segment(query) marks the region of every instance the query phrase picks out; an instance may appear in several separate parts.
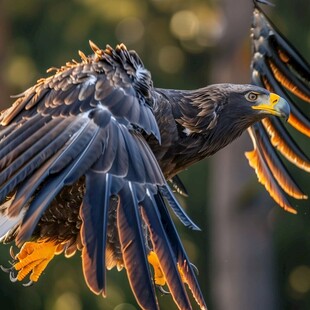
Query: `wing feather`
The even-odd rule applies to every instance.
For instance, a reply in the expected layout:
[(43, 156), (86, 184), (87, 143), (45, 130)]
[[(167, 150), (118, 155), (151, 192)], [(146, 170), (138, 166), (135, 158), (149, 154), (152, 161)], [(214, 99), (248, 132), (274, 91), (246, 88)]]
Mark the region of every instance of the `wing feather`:
[(175, 214), (180, 220), (184, 225), (194, 230), (200, 230), (200, 229), (189, 217), (185, 212), (177, 200), (174, 196), (170, 188), (166, 185), (166, 186), (161, 187), (161, 191), (162, 195), (166, 198), (170, 207), (171, 207)]
[[(26, 162), (24, 161), (23, 156), (24, 154), (26, 160), (28, 152), (20, 155), (20, 160), (17, 160), (17, 163), (14, 162), (9, 166), (1, 171), (1, 180), (2, 186), (0, 190), (0, 200), (3, 200), (13, 189), (15, 187), (24, 180), (44, 163), (47, 159), (58, 151), (67, 140), (70, 129), (68, 129), (69, 123), (69, 119), (62, 121), (62, 128), (63, 132), (58, 137), (53, 140), (40, 152), (30, 159)], [(65, 130), (67, 126), (68, 130)], [(11, 171), (11, 168), (15, 170)]]
[[(1, 128), (1, 137), (0, 144), (1, 148), (0, 153), (2, 158), (10, 151), (14, 149), (22, 141), (29, 136), (35, 132), (41, 127), (44, 122), (48, 122), (48, 120), (43, 120), (39, 114), (34, 117), (27, 120), (26, 117), (19, 122), (13, 123), (8, 126)], [(10, 132), (7, 131), (10, 130)]]
[(60, 119), (52, 121), (43, 118), (39, 119), (34, 117), (35, 123), (29, 128), (25, 128), (15, 137), (9, 137), (6, 139), (8, 143), (6, 144), (5, 142), (0, 144), (1, 149), (0, 154), (0, 169), (4, 169), (4, 168), (9, 166), (18, 156), (24, 152), (26, 152), (31, 148), (35, 148), (33, 144), (41, 144), (37, 142), (47, 133), (59, 124), (61, 120)]
[(260, 124), (256, 124), (254, 127), (257, 138), (257, 141), (259, 141), (259, 146), (269, 168), (272, 174), (279, 185), (287, 194), (297, 199), (306, 199), (307, 197), (301, 190), (296, 183), (292, 178), (292, 177), (287, 170), (282, 161), (273, 147), (269, 139), (269, 137), (264, 127)]
[(248, 130), (254, 146), (254, 150), (244, 153), (249, 161), (250, 166), (254, 169), (257, 175), (259, 182), (264, 185), (266, 189), (277, 204), (285, 210), (291, 213), (296, 214), (297, 212), (291, 205), (287, 199), (284, 192), (278, 184), (273, 176), (261, 150), (260, 145), (257, 141), (257, 136), (254, 130), (253, 126), (248, 129)]
[(290, 125), (291, 125), (305, 135), (310, 137), (310, 121), (308, 117), (300, 110), (294, 100), (290, 98), (284, 88), (278, 83), (269, 67), (261, 56), (254, 55), (253, 60), (253, 68), (252, 79), (253, 83), (257, 85), (262, 87), (266, 87), (268, 90), (273, 91), (281, 95), (286, 101), (290, 103), (291, 113), (288, 121)]
[[(80, 128), (77, 133), (73, 134), (71, 138), (67, 141), (63, 141), (64, 147), (62, 148), (52, 157), (43, 165), (26, 179), (18, 188), (14, 201), (11, 205), (9, 209), (9, 213), (14, 214), (18, 213), (26, 204), (40, 185), (50, 174), (54, 174), (59, 172), (69, 164), (77, 157), (90, 141), (93, 135), (96, 128), (91, 122), (89, 122), (80, 127), (81, 123), (77, 122)], [(67, 139), (71, 135), (66, 134)]]
[(111, 185), (112, 179), (111, 175), (95, 171), (91, 169), (86, 173), (86, 191), (81, 208), (81, 216), (83, 223), (81, 230), (81, 235), (83, 247), (82, 254), (82, 260), (84, 276), (86, 280), (87, 284), (94, 293), (106, 295), (106, 270), (105, 255), (107, 232), (108, 213), (111, 193)]
[(262, 121), (262, 122), (267, 131), (270, 136), (270, 140), (273, 146), (277, 148), (283, 156), (299, 168), (308, 172), (310, 172), (310, 160), (308, 157), (295, 142), (281, 122), (275, 118), (271, 119), (267, 118)]
[(176, 304), (178, 305), (179, 309), (190, 309), (190, 303), (179, 271), (176, 257), (173, 252), (169, 241), (166, 233), (161, 222), (159, 213), (155, 202), (149, 193), (143, 201), (142, 215), (144, 215), (144, 219), (147, 224), (152, 242), (154, 252), (157, 254), (160, 264), (161, 269), (162, 269), (166, 279), (168, 287)]
[[(88, 57), (82, 55), (82, 63), (69, 63), (57, 70), (56, 74), (48, 78), (39, 80), (37, 84), (16, 97), (14, 105), (0, 116), (2, 127), (0, 133), (0, 198), (3, 202), (10, 195), (9, 203), (2, 205), (6, 213), (0, 220), (4, 224), (1, 230), (1, 236), (16, 230), (15, 242), (20, 245), (33, 236), (38, 223), (45, 212), (66, 186), (85, 181), (86, 190), (80, 211), (82, 222), (80, 234), (83, 246), (82, 255), (84, 276), (88, 285), (94, 293), (106, 295), (106, 247), (108, 223), (112, 197), (118, 197), (118, 205), (116, 209), (117, 231), (122, 252), (122, 256), (132, 290), (140, 306), (146, 309), (159, 309), (153, 281), (146, 255), (151, 250), (149, 231), (156, 248), (165, 265), (169, 287), (178, 305), (182, 308), (191, 309), (179, 272), (184, 273), (186, 281), (198, 303), (204, 306), (204, 301), (193, 272), (179, 239), (176, 246), (171, 244), (177, 239), (175, 228), (165, 228), (166, 224), (171, 225), (166, 215), (163, 223), (157, 204), (165, 204), (165, 200), (145, 200), (148, 187), (156, 196), (163, 192), (170, 206), (186, 225), (197, 228), (176, 201), (165, 180), (157, 161), (144, 137), (151, 134), (160, 144), (160, 132), (152, 109), (156, 98), (152, 97), (153, 88), (150, 75), (137, 55), (120, 45), (115, 50), (108, 46), (106, 50), (95, 51), (95, 55)], [(140, 210), (144, 200), (147, 208), (152, 208), (146, 215), (150, 227), (148, 232)], [(168, 256), (163, 252), (169, 248)], [(155, 220), (150, 219), (152, 215), (156, 215)], [(168, 270), (170, 265), (173, 269), (172, 273)]]
[(152, 280), (148, 263), (146, 258), (147, 254), (145, 246), (145, 238), (143, 234), (141, 219), (138, 213), (138, 201), (135, 186), (130, 183), (125, 185), (119, 193), (119, 204), (117, 210), (117, 222), (123, 258), (129, 281), (133, 292), (139, 305), (144, 309), (159, 309), (155, 293), (154, 285)]
[(201, 291), (193, 268), (188, 257), (180, 239), (174, 224), (169, 214), (166, 206), (161, 196), (158, 194), (154, 196), (156, 204), (161, 218), (161, 222), (165, 230), (166, 235), (169, 240), (178, 265), (181, 271), (186, 283), (191, 291), (196, 301), (201, 309), (207, 309), (202, 292)]
[[(288, 94), (287, 90), (294, 96), (306, 102), (310, 102), (310, 66), (300, 54), (280, 32), (267, 17), (256, 3), (253, 15), (252, 37), (253, 43), (252, 74), (252, 82), (278, 94), (291, 104), (291, 114), (288, 120), (289, 124), (308, 137), (310, 136), (310, 121), (295, 101)], [(246, 153), (250, 166), (254, 168), (260, 181), (265, 187), (275, 201), (282, 207), (292, 213), (296, 213), (289, 202), (285, 197), (285, 193), (297, 199), (305, 199), (307, 197), (300, 189), (288, 172), (284, 164), (273, 148), (275, 148), (292, 163), (301, 169), (310, 172), (310, 163), (309, 158), (296, 143), (280, 121), (272, 118), (270, 119), (264, 119), (261, 124), (256, 124), (248, 130), (254, 146), (254, 150)]]

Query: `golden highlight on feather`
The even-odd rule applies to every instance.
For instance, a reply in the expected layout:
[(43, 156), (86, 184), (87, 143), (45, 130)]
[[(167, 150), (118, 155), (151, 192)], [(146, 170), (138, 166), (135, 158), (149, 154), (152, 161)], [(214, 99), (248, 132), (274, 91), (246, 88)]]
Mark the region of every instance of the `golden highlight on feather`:
[(274, 92), (274, 89), (273, 88), (270, 84), (268, 80), (265, 76), (262, 76), (263, 86), (264, 87), (271, 92)]
[[(61, 66), (60, 68), (56, 67), (51, 67), (46, 70), (46, 73), (51, 73), (56, 70), (55, 75), (64, 71), (69, 68), (75, 67), (76, 66), (80, 63), (75, 60), (73, 58), (71, 62), (66, 62), (66, 65)], [(53, 77), (51, 76), (52, 77), (42, 78), (38, 79), (37, 81), (37, 85), (45, 82), (47, 79)], [(86, 57), (84, 54), (84, 53), (82, 54)]]
[(106, 254), (106, 266), (107, 270), (110, 270), (116, 267), (118, 271), (121, 271), (124, 267), (123, 261), (120, 259), (116, 257), (115, 258), (115, 253), (112, 247), (108, 244), (107, 243)]
[[(187, 284), (188, 287), (192, 293), (192, 295), (198, 305), (199, 305), (201, 310), (206, 310), (208, 309), (204, 306), (199, 298), (198, 299), (199, 295), (198, 293), (197, 295), (194, 289), (195, 285), (191, 285), (191, 278), (187, 275), (189, 275), (189, 262), (184, 259), (182, 262), (178, 262), (177, 264), (179, 272), (180, 275), (183, 283)], [(196, 266), (193, 267), (196, 269)], [(198, 268), (196, 271), (197, 271), (198, 274)]]
[(245, 151), (245, 155), (249, 162), (249, 164), (255, 171), (258, 178), (258, 181), (264, 186), (271, 196), (276, 202), (280, 206), (285, 210), (296, 215), (297, 211), (288, 205), (283, 201), (282, 197), (274, 187), (262, 165), (262, 163), (259, 155), (257, 149), (253, 149), (252, 151), (246, 152)]
[(272, 157), (268, 152), (265, 147), (264, 143), (260, 143), (263, 154), (265, 160), (267, 165), (271, 171), (272, 174), (277, 181), (280, 186), (287, 194), (296, 199), (307, 199), (307, 196), (298, 189), (294, 184), (290, 183), (282, 172), (280, 168), (276, 165), (272, 159)]
[(281, 60), (285, 63), (289, 62), (290, 58), (289, 57), (283, 50), (279, 49), (278, 50), (278, 54)]
[[(164, 273), (162, 268), (160, 264), (160, 261), (157, 255), (154, 251), (150, 251), (148, 255), (148, 261), (153, 268), (154, 272), (154, 281), (156, 285), (163, 286), (167, 284), (167, 281)], [(188, 287), (191, 291), (194, 298), (197, 303), (201, 308), (206, 310), (205, 306), (203, 305), (197, 296), (198, 296), (192, 287), (190, 277), (188, 277), (189, 271), (189, 267), (188, 263), (185, 259), (181, 262), (178, 262), (177, 265), (178, 271), (181, 279), (184, 284), (187, 284)]]
[[(55, 72), (59, 71), (59, 68), (55, 67), (51, 67), (47, 69), (46, 72), (47, 73), (52, 73), (50, 72), (57, 71)], [(41, 79), (39, 80), (37, 81), (39, 82), (41, 80), (43, 80)]]
[(254, 169), (259, 181), (266, 189), (270, 195), (280, 207), (282, 207), (284, 210), (297, 215), (297, 211), (284, 201), (285, 198), (279, 191), (274, 183), (274, 181), (267, 169), (265, 165), (264, 160), (258, 149), (255, 137), (252, 128), (248, 128), (248, 132), (252, 140), (254, 148), (252, 151), (245, 152), (245, 155), (249, 162), (249, 165)]
[(66, 244), (61, 243), (59, 244), (57, 244), (55, 250), (55, 254), (58, 255), (62, 253), (63, 253), (65, 245)]
[(302, 123), (301, 123), (299, 119), (291, 113), (288, 120), (288, 123), (296, 129), (305, 135), (309, 137), (310, 137), (310, 128), (306, 126)]
[(20, 97), (15, 101), (11, 107), (6, 110), (3, 111), (0, 117), (1, 125), (3, 126), (7, 126), (16, 115), (23, 109), (26, 104), (26, 103), (23, 99), (23, 97)]
[(88, 63), (88, 57), (80, 50), (79, 49), (78, 53), (81, 58), (81, 59), (84, 63)]
[[(150, 251), (148, 255), (148, 261), (152, 266), (154, 270), (154, 280), (155, 284), (162, 286), (166, 285), (166, 279), (163, 271), (160, 265), (160, 263), (159, 259), (157, 255), (154, 251)], [(185, 259), (182, 264), (178, 263), (177, 264), (178, 269), (181, 279), (183, 283), (188, 284), (188, 282), (186, 278), (186, 274), (188, 271), (188, 265)]]
[(111, 55), (112, 55), (113, 49), (110, 45), (108, 45), (107, 43), (106, 48), (104, 51), (106, 54)]
[(289, 90), (295, 95), (301, 99), (305, 101), (310, 103), (310, 97), (307, 95), (302, 91), (283, 74), (280, 70), (274, 63), (271, 59), (268, 59), (268, 62), (273, 73), (277, 81), (282, 85)]
[(265, 118), (262, 122), (265, 128), (270, 136), (270, 140), (273, 146), (276, 147), (283, 156), (292, 163), (299, 168), (307, 172), (310, 172), (310, 163), (306, 162), (293, 151), (288, 145), (285, 140), (281, 138), (281, 137), (276, 131), (269, 118)]
[[(291, 112), (288, 121), (289, 124), (302, 133), (307, 136), (310, 137), (310, 128), (308, 127), (303, 123), (292, 113)], [(274, 90), (272, 86), (270, 84), (266, 77), (263, 76), (262, 79), (264, 86), (267, 89), (271, 92), (274, 92)], [(284, 153), (283, 155), (285, 155)], [(306, 171), (308, 171), (307, 169)]]
[(127, 48), (124, 43), (121, 43), (117, 45), (115, 49), (118, 50), (125, 50), (126, 52)]
[(102, 55), (103, 53), (103, 52), (93, 41), (89, 40), (89, 44), (94, 53), (99, 54), (97, 55)]
[(104, 53), (104, 51), (97, 46), (93, 41), (89, 40), (89, 44), (91, 48), (95, 54), (96, 57), (95, 60), (96, 61), (102, 60)]

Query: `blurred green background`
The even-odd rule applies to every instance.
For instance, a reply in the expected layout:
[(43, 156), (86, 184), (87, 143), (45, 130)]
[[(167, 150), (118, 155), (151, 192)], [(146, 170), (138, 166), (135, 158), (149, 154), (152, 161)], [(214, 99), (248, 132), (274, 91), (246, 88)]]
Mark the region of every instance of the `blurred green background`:
[[(80, 60), (77, 51), (81, 50), (86, 54), (91, 53), (88, 43), (89, 38), (103, 48), (107, 44), (114, 45), (123, 41), (129, 49), (135, 49), (151, 72), (155, 86), (159, 87), (184, 89), (197, 88), (216, 82), (250, 82), (250, 46), (249, 33), (252, 11), (252, 1), (248, 0), (112, 0), (0, 0), (0, 108), (4, 109), (14, 101), (8, 95), (20, 93), (45, 74), (45, 70), (52, 66), (58, 67), (72, 59)], [(305, 310), (310, 309), (310, 225), (309, 202), (293, 202), (299, 212), (296, 216), (286, 213), (276, 206), (258, 183), (255, 175), (249, 167), (243, 155), (244, 151), (252, 149), (249, 138), (245, 135), (211, 159), (203, 161), (181, 175), (190, 195), (188, 199), (181, 199), (184, 206), (194, 221), (202, 228), (202, 232), (189, 231), (177, 223), (179, 231), (190, 258), (199, 270), (198, 278), (210, 309), (228, 310), (283, 309)], [(125, 273), (114, 270), (108, 272), (108, 298), (104, 299), (91, 293), (84, 282), (81, 267), (80, 255), (76, 254), (71, 260), (58, 256), (52, 261), (38, 283), (30, 288), (24, 288), (18, 283), (11, 283), (7, 274), (0, 272), (0, 297), (1, 309), (27, 309), (66, 310), (96, 309), (133, 310), (138, 308), (130, 290)], [(308, 1), (277, 0), (275, 8), (265, 8), (271, 18), (309, 61), (310, 47), (310, 9)], [(306, 193), (310, 195), (310, 176), (289, 166), (290, 170)], [(176, 309), (169, 296), (159, 296), (161, 309)], [(9, 255), (7, 246), (0, 246), (0, 264), (8, 265)], [(310, 153), (309, 141), (295, 132), (290, 131), (302, 145), (306, 153)], [(309, 106), (304, 106), (309, 117)]]

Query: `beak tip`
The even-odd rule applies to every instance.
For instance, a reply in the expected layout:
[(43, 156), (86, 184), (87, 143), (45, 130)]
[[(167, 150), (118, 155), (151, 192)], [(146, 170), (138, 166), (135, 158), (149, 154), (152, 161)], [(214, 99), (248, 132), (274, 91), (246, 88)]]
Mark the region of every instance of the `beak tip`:
[(285, 122), (288, 122), (289, 116), (290, 115), (285, 115), (284, 118)]
[(290, 106), (288, 102), (284, 99), (282, 99), (285, 103), (285, 107), (283, 112), (284, 116), (284, 119), (287, 121), (289, 118), (290, 114), (291, 110), (290, 112)]
[(279, 112), (280, 116), (286, 120), (284, 121), (288, 121), (290, 114), (290, 106), (288, 102), (284, 99), (281, 96), (278, 102), (275, 107), (275, 110)]

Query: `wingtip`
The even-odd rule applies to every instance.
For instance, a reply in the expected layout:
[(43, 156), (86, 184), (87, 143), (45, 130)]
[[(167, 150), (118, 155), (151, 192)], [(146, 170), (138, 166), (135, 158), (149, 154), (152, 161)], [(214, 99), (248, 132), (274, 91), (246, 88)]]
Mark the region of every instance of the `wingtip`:
[(93, 269), (95, 268), (89, 268), (89, 267), (91, 264), (91, 258), (89, 257), (87, 257), (87, 253), (86, 251), (84, 252), (85, 247), (84, 246), (82, 253), (82, 268), (85, 281), (87, 285), (91, 292), (98, 296), (101, 295), (104, 297), (107, 297), (105, 284), (100, 288), (96, 279), (94, 279), (94, 275), (91, 275), (89, 271), (93, 272)]
[(283, 208), (284, 210), (292, 214), (296, 215), (298, 213), (296, 209), (295, 209), (287, 206)]
[(262, 155), (256, 146), (252, 151), (245, 152), (245, 155), (249, 162), (249, 165), (254, 169), (257, 176), (259, 182), (265, 187), (267, 191), (276, 203), (282, 208), (286, 211), (293, 214), (297, 214), (297, 210), (292, 207), (282, 192), (281, 189), (275, 179), (273, 179), (268, 176), (270, 173), (269, 168), (266, 164), (266, 162), (262, 159)]

